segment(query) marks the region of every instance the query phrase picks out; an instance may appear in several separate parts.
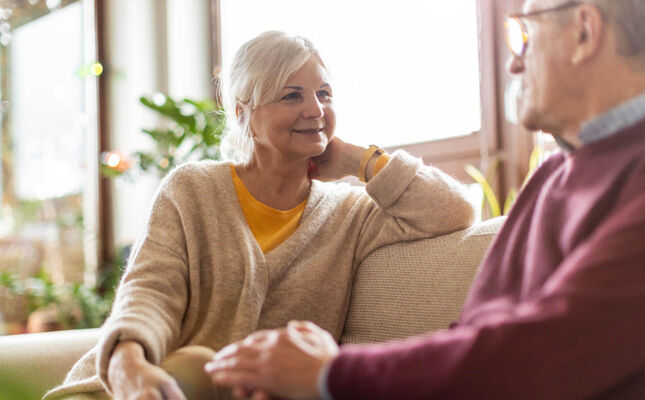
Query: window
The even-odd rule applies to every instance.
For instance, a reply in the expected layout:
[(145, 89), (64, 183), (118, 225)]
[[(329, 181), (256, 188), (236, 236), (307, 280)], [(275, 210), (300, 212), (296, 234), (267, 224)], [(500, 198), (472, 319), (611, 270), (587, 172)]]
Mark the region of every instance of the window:
[(390, 151), (401, 148), (438, 167), (464, 182), (473, 182), (464, 167), (469, 163), (486, 171), (496, 164), (498, 173), (490, 180), (498, 198), (504, 198), (509, 189), (520, 187), (527, 173), (533, 138), (524, 128), (504, 118), (504, 92), (511, 79), (506, 68), (509, 56), (502, 30), (505, 15), (521, 10), (522, 0), (499, 2), (491, 0), (472, 0), (455, 2), (359, 0), (342, 2), (338, 0), (323, 2), (311, 0), (212, 0), (214, 66), (227, 65), (236, 49), (245, 41), (265, 30), (276, 29), (306, 36), (314, 42), (329, 65), (334, 85), (338, 117), (337, 134), (364, 146), (371, 142), (385, 147)]
[(410, 0), (392, 1), (358, 0), (354, 1), (332, 0), (323, 2), (311, 0), (220, 0), (222, 65), (227, 66), (241, 44), (265, 30), (279, 30), (308, 37), (321, 52), (331, 74), (338, 117), (337, 134), (346, 140), (363, 145), (374, 143), (384, 146), (402, 145), (466, 135), (481, 130), (477, 8), (477, 1), (437, 2)]
[(0, 68), (2, 111), (1, 153), (2, 171), (0, 182), (2, 201), (0, 221), (0, 270), (13, 269), (24, 275), (34, 274), (44, 266), (56, 281), (82, 281), (87, 267), (94, 267), (97, 235), (95, 230), (96, 212), (95, 202), (97, 193), (96, 154), (90, 150), (96, 143), (96, 118), (95, 75), (100, 73), (100, 66), (88, 64), (87, 60), (93, 60), (93, 1), (30, 0), (13, 3), (13, 7), (0, 10), (2, 33), (0, 48), (3, 62)]

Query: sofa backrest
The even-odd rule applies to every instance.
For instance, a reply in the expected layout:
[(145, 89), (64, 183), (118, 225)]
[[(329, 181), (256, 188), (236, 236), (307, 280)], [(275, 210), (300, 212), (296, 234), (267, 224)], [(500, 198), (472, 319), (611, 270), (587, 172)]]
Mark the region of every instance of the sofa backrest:
[[(341, 343), (361, 343), (382, 341), (415, 335), (443, 328), (457, 318), (480, 261), (494, 236), (501, 226), (503, 219), (495, 219), (484, 222), (466, 230), (435, 238), (392, 245), (373, 252), (360, 266), (356, 274), (345, 330), (341, 339)], [(16, 390), (26, 390), (34, 395), (12, 397), (17, 398), (37, 399), (46, 391), (62, 381), (67, 372), (78, 358), (96, 344), (100, 333), (99, 329), (78, 330), (0, 337), (0, 393), (7, 382), (16, 383)]]
[(445, 328), (458, 317), (479, 265), (493, 239), (506, 218), (501, 217), (482, 222), (468, 229), (435, 238), (394, 244), (379, 249), (370, 254), (358, 268), (354, 281), (348, 314), (341, 342), (351, 344), (377, 342), (408, 337)]

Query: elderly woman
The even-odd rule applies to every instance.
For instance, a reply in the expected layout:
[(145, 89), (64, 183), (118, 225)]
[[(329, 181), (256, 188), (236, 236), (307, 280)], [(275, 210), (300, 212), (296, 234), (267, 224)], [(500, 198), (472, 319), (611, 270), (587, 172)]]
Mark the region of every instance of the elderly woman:
[[(398, 241), (430, 237), (469, 226), (474, 214), (457, 181), (401, 151), (388, 156), (376, 147), (362, 148), (334, 138), (335, 118), (332, 87), (321, 57), (308, 40), (269, 31), (244, 44), (236, 55), (229, 75), (230, 109), (239, 128), (228, 133), (232, 161), (191, 163), (175, 169), (162, 183), (153, 205), (146, 231), (135, 246), (119, 288), (111, 315), (103, 326), (100, 343), (77, 363), (62, 386), (48, 393), (48, 399), (80, 392), (99, 392), (104, 397), (129, 398), (184, 398), (172, 374), (184, 374), (190, 363), (159, 368), (169, 354), (187, 346), (202, 346), (194, 354), (205, 351), (201, 367), (214, 351), (259, 329), (280, 327), (295, 319), (307, 319), (329, 331), (336, 340), (340, 337), (346, 314), (353, 274), (363, 259), (376, 248)], [(364, 188), (341, 183), (323, 183), (350, 175), (357, 176), (368, 184)]]

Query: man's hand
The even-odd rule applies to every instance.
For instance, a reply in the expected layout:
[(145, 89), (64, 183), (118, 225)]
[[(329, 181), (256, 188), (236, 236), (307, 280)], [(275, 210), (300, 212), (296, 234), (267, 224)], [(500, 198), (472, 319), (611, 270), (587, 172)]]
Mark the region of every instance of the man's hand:
[(124, 400), (186, 400), (176, 381), (162, 369), (148, 362), (143, 355), (143, 348), (137, 342), (126, 341), (117, 345), (110, 360), (108, 371), (108, 379), (115, 399)]
[(259, 398), (264, 398), (267, 394), (288, 399), (319, 399), (317, 384), (318, 374), (323, 365), (338, 354), (338, 346), (330, 334), (311, 322), (290, 322), (284, 329), (257, 332), (238, 342), (225, 347), (216, 354), (212, 362), (206, 364), (205, 369), (212, 377), (214, 383), (218, 385), (234, 387), (236, 393), (246, 397), (251, 393)]

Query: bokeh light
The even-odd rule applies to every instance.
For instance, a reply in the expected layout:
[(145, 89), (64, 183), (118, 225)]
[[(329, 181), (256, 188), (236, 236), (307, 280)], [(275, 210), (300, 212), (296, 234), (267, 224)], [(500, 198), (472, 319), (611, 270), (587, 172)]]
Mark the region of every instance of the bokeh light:
[(95, 76), (100, 76), (103, 72), (104, 69), (103, 68), (102, 64), (98, 62), (95, 63), (90, 66), (90, 72)]

